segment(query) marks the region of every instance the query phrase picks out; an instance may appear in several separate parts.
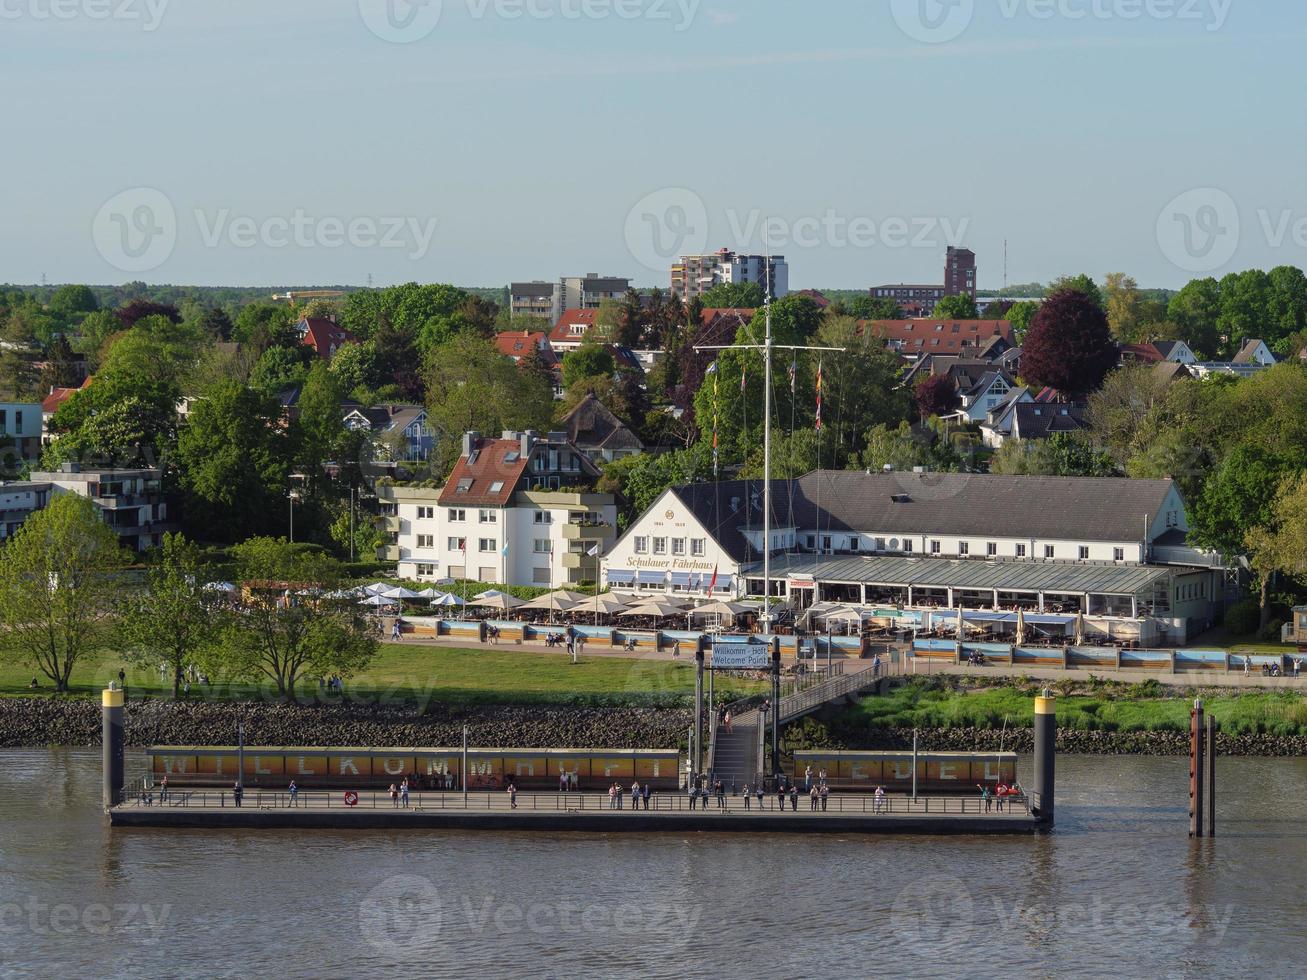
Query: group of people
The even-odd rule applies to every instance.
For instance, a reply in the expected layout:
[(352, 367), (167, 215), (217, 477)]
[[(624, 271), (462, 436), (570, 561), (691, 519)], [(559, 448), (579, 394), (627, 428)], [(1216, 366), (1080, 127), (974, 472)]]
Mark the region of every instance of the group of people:
[(977, 784), (978, 790), (979, 788), (985, 812), (1003, 812), (1005, 801), (1011, 798), (1021, 797), (1023, 792), (1020, 786), (1015, 781), (1010, 787), (1000, 781), (992, 791), (987, 785)]
[[(652, 791), (651, 786), (647, 783), (641, 785), (637, 780), (632, 782), (629, 791), (632, 811), (640, 809), (643, 802), (643, 810), (648, 810)], [(609, 809), (622, 810), (625, 792), (619, 783), (615, 782), (608, 788), (609, 804)]]

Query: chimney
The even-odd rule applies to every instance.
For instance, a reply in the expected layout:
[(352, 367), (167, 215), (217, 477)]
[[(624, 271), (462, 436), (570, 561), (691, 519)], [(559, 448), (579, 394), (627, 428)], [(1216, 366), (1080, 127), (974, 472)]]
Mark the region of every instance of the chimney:
[(479, 447), (480, 435), (478, 432), (472, 431), (464, 434), (462, 448), (462, 457), (468, 457)]
[(521, 455), (524, 459), (529, 456), (536, 441), (536, 433), (533, 431), (527, 431), (520, 434), (520, 449)]

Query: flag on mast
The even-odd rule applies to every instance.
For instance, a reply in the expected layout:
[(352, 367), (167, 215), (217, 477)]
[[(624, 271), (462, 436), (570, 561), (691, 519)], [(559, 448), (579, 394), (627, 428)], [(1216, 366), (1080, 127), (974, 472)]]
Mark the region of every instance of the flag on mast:
[(706, 372), (713, 377), (713, 421), (712, 444), (713, 465), (714, 479), (718, 474), (718, 365), (715, 360)]
[(710, 595), (715, 591), (718, 579), (718, 565), (715, 564), (712, 576), (707, 590)]
[(789, 368), (789, 379), (790, 391), (792, 398), (795, 394), (796, 390), (797, 368), (797, 355), (795, 355)]
[(816, 406), (815, 427), (817, 431), (821, 430), (823, 426), (822, 409), (824, 380), (822, 363), (819, 360), (819, 365), (816, 380)]

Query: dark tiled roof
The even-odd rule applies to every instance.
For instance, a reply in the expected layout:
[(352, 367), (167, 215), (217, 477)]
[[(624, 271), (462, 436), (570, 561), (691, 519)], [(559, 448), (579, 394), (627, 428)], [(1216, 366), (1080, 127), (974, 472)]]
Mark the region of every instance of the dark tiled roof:
[[(744, 532), (749, 528), (761, 530), (763, 523), (764, 480), (698, 484), (676, 488), (674, 492), (713, 538), (735, 562), (744, 563), (761, 560), (762, 555), (749, 545)], [(772, 527), (790, 526), (790, 490), (795, 492), (795, 521), (799, 520), (798, 488), (789, 481), (772, 480)]]
[(1013, 434), (1022, 439), (1042, 439), (1058, 433), (1082, 431), (1089, 427), (1086, 417), (1086, 405), (1082, 403), (1056, 404), (1044, 403), (1024, 403), (1016, 406), (1013, 421)]
[(642, 451), (644, 446), (637, 436), (626, 426), (591, 392), (560, 423), (571, 441), (583, 451), (597, 449)]
[(521, 443), (517, 440), (490, 439), (481, 441), (480, 447), (470, 456), (461, 456), (455, 466), (440, 497), (440, 504), (447, 506), (485, 506), (504, 507), (508, 505), (517, 489), (529, 463), (529, 456), (521, 453)]

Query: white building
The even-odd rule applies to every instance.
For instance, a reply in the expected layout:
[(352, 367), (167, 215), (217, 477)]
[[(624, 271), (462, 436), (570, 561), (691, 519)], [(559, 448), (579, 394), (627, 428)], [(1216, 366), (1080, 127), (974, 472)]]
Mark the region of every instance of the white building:
[(510, 283), (510, 315), (546, 318), (554, 322), (568, 309), (597, 309), (604, 300), (622, 301), (631, 287), (631, 280), (627, 278), (603, 276), (593, 272), (583, 276), (563, 277), (556, 283), (540, 281)]
[(49, 485), (51, 495), (62, 493), (75, 493), (91, 500), (98, 508), (104, 520), (117, 534), (123, 547), (141, 553), (161, 545), (163, 534), (180, 530), (180, 526), (172, 514), (170, 503), (162, 488), (163, 470), (155, 468), (122, 469), (118, 468), (85, 468), (76, 463), (65, 463), (58, 472), (35, 472), (31, 474), (31, 486)]
[(788, 265), (783, 256), (740, 255), (726, 248), (712, 254), (683, 256), (671, 269), (671, 292), (685, 303), (718, 285), (730, 283), (757, 283), (766, 292), (769, 284), (772, 298), (780, 299), (789, 294)]
[[(12, 469), (11, 462), (35, 459), (40, 455), (43, 430), (43, 416), (42, 405), (37, 403), (0, 402), (0, 471)], [(10, 454), (15, 457), (12, 461), (2, 457)]]
[[(817, 471), (795, 481), (774, 481), (771, 543), (773, 594), (788, 601), (794, 613), (826, 600), (897, 607), (1053, 611), (1129, 619), (1142, 639), (1179, 638), (1209, 624), (1226, 595), (1226, 580), (1217, 560), (1186, 546), (1188, 526), (1184, 502), (1173, 481)], [(718, 577), (713, 597), (762, 595), (763, 485), (754, 480), (669, 489), (617, 542), (604, 563), (605, 582), (619, 592), (681, 592), (704, 599), (714, 571)]]
[(599, 472), (593, 463), (561, 434), (507, 433), (495, 440), (472, 433), (465, 435), (463, 453), (443, 489), (380, 485), (378, 490), (390, 540), (381, 557), (397, 563), (400, 577), (418, 581), (469, 580), (489, 583), (562, 587), (598, 580), (599, 558), (615, 538), (616, 504), (612, 495), (592, 492)]

